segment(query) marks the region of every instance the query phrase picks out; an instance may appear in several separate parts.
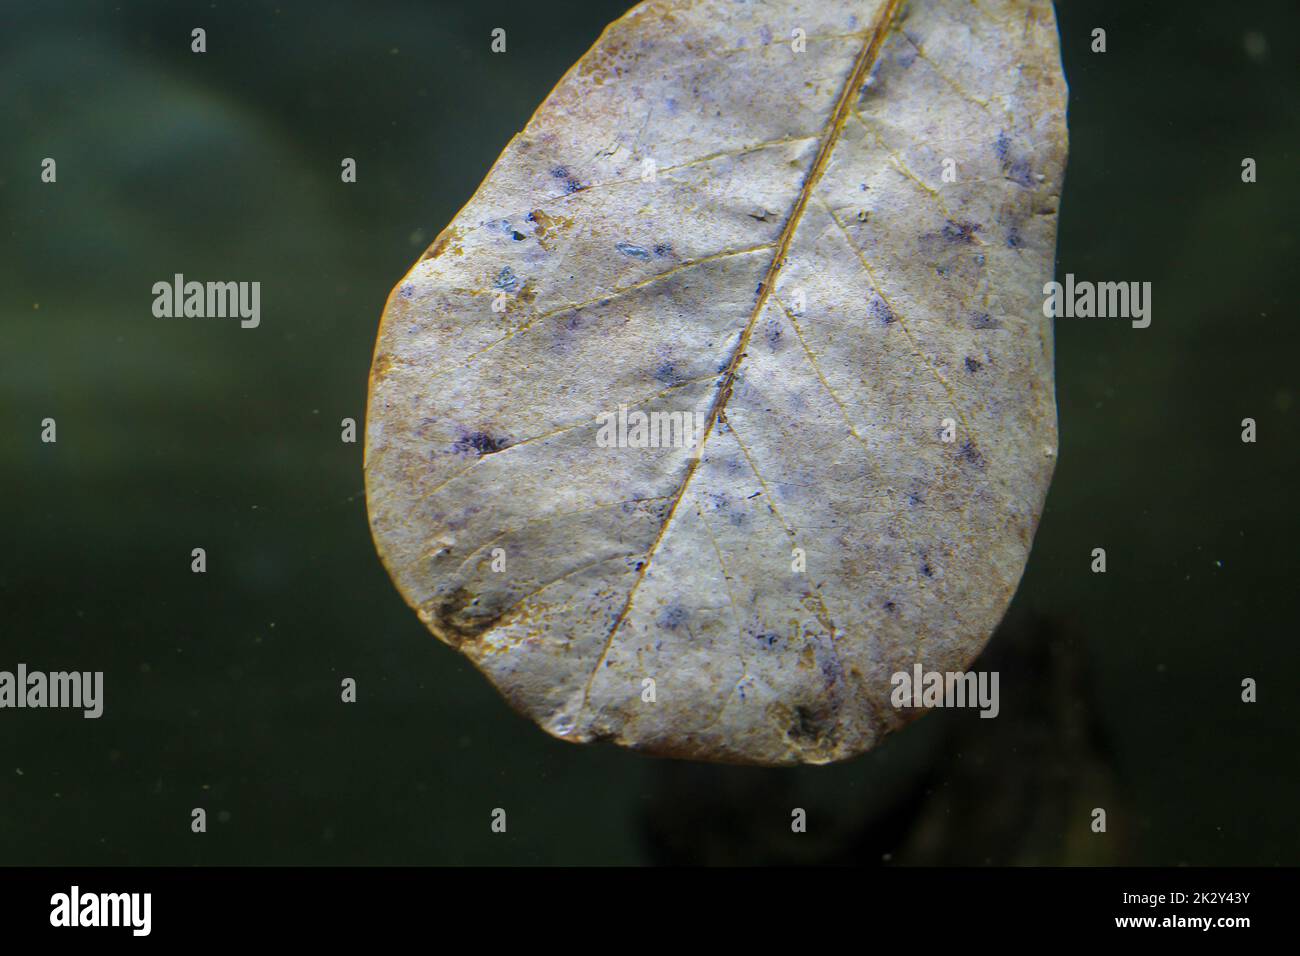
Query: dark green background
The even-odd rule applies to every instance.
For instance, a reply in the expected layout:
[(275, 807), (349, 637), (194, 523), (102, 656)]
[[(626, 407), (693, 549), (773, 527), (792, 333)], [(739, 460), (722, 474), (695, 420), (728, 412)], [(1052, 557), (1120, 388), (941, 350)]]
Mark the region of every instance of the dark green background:
[[(471, 666), (428, 634), (388, 580), (370, 542), (362, 493), (361, 446), (340, 443), (340, 418), (362, 419), (372, 345), (386, 293), (474, 190), (493, 160), (564, 71), (626, 5), (620, 2), (46, 2), (5, 3), (0, 29), (0, 666), (106, 671), (106, 716), (94, 722), (67, 711), (0, 711), (0, 864), (89, 863), (1053, 862), (1288, 864), (1300, 863), (1300, 654), (1297, 650), (1296, 260), (1299, 8), (1292, 2), (1059, 3), (1070, 104), (1071, 153), (1061, 217), (1058, 273), (1154, 283), (1152, 327), (1062, 318), (1056, 329), (1061, 462), (1022, 587), (980, 666), (1001, 670), (1003, 716), (935, 713), (863, 758), (828, 768), (766, 770), (688, 765), (555, 741), (512, 712)], [(263, 325), (153, 318), (151, 285), (173, 275), (261, 281)], [(789, 834), (793, 806), (809, 810), (809, 834)], [(339, 183), (341, 157), (358, 159), (359, 183)], [(208, 29), (207, 55), (189, 53), (191, 27)], [(492, 807), (508, 809), (508, 835), (488, 831)], [(190, 833), (190, 808), (208, 809), (209, 833)], [(358, 679), (359, 703), (339, 703), (342, 677)], [(489, 31), (508, 29), (508, 54), (489, 53)], [(1109, 832), (1089, 833), (1090, 809), (1108, 809)], [(1259, 703), (1240, 703), (1242, 677), (1259, 680)], [(1107, 27), (1109, 52), (1089, 52), (1092, 27)], [(1090, 551), (1108, 549), (1108, 574), (1089, 573)], [(57, 185), (38, 181), (43, 157), (58, 159)], [(208, 574), (189, 573), (194, 546), (208, 549)], [(1242, 157), (1258, 159), (1259, 183), (1240, 182)], [(1258, 444), (1239, 441), (1244, 416), (1258, 420)], [(58, 420), (58, 444), (39, 442), (44, 417)], [(1249, 31), (1265, 39), (1263, 56), (1247, 54)]]

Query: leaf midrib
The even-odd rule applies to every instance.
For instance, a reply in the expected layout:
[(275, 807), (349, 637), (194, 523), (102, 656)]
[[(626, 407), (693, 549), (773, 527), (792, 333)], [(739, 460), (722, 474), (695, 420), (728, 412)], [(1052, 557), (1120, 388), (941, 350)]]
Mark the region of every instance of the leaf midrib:
[(587, 706), (592, 685), (613, 644), (616, 635), (630, 612), (637, 591), (647, 574), (654, 556), (667, 534), (677, 510), (702, 459), (704, 447), (731, 394), (736, 374), (743, 359), (754, 329), (772, 293), (778, 273), (783, 266), (807, 205), (822, 176), (850, 115), (854, 97), (878, 59), (880, 50), (903, 0), (885, 0), (867, 40), (857, 58), (824, 130), (818, 152), (795, 201), (760, 289), (756, 303), (729, 361), (723, 372), (724, 380), (714, 400), (702, 434), (659, 532), (647, 552), (626, 600), (610, 631), (603, 649), (586, 683), (583, 706)]

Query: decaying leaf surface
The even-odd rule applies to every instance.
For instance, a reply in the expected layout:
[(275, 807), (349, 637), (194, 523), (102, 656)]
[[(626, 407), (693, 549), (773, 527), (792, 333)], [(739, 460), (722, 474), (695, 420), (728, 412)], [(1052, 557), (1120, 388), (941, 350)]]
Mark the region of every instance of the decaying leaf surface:
[[(1048, 0), (650, 0), (611, 25), (511, 142), (475, 195), (390, 296), (372, 366), (366, 450), (367, 503), (377, 547), (398, 588), (434, 634), (472, 659), (514, 706), (561, 739), (609, 740), (657, 754), (762, 764), (823, 763), (863, 752), (909, 717), (890, 703), (894, 672), (965, 670), (1001, 618), (1023, 571), (1055, 460), (1056, 436), (1051, 328), (1040, 307), (1054, 259), (1057, 205), (1066, 157), (1065, 92), (1053, 11)], [(622, 405), (625, 412), (698, 413), (704, 436), (692, 447), (605, 447), (598, 433)]]

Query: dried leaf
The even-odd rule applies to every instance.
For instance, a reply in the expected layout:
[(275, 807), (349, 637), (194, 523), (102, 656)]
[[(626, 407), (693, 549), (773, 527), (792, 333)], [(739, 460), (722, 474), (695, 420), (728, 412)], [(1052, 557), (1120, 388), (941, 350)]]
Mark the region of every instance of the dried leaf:
[[(434, 634), (469, 657), (518, 709), (556, 736), (577, 742), (604, 739), (658, 754), (761, 764), (823, 763), (866, 751), (914, 714), (890, 704), (894, 673), (966, 669), (1000, 619), (1021, 577), (1055, 460), (1056, 434), (1050, 322), (1043, 317), (1041, 287), (1051, 276), (1066, 147), (1065, 96), (1053, 10), (1048, 0), (651, 0), (611, 25), (508, 146), (478, 191), (389, 297), (372, 370), (366, 453), (367, 500), (377, 548), (399, 589)], [(620, 411), (632, 424), (638, 413), (697, 414), (704, 436), (691, 447), (626, 447), (645, 434), (610, 431)]]

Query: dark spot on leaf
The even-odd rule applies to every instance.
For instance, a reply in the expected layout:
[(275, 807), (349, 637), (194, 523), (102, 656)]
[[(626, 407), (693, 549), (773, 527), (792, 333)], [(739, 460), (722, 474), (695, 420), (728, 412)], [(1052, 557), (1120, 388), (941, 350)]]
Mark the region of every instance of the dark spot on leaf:
[(1005, 167), (1008, 162), (1009, 152), (1011, 143), (1009, 138), (1005, 132), (1000, 132), (994, 142), (993, 147), (995, 153), (999, 160)]
[(465, 431), (452, 447), (457, 453), (462, 454), (475, 453), (480, 457), (500, 451), (509, 446), (512, 442), (506, 437), (495, 437), (484, 431)]
[(1008, 176), (1011, 180), (1024, 187), (1028, 188), (1034, 185), (1032, 170), (1027, 160), (1022, 159), (1013, 162), (1007, 172)]
[(984, 465), (984, 460), (979, 452), (968, 439), (962, 446), (960, 453), (960, 457), (964, 460), (982, 469)]
[(1011, 142), (1005, 132), (1000, 132), (993, 145), (994, 152), (997, 156), (1003, 170), (1009, 179), (1024, 187), (1030, 187), (1034, 185), (1032, 169), (1027, 159), (1013, 159), (1011, 152)]
[(881, 325), (886, 326), (897, 320), (886, 302), (878, 295), (872, 298), (869, 304), (868, 308), (872, 317), (879, 321)]
[(794, 741), (812, 744), (819, 744), (830, 735), (834, 728), (834, 716), (825, 710), (799, 705), (794, 709), (794, 721), (786, 733)]
[(981, 313), (968, 313), (968, 320), (970, 327), (974, 329), (996, 329), (1001, 327), (1001, 322), (993, 318), (987, 313), (979, 312)]
[(668, 385), (673, 385), (678, 383), (682, 380), (672, 363), (664, 363), (657, 368), (654, 373), (655, 380)]
[(974, 234), (982, 228), (979, 224), (961, 221), (948, 220), (942, 230), (942, 237), (949, 242), (970, 244), (974, 242)]
[(965, 358), (964, 364), (967, 370), (972, 373), (979, 371), (982, 366), (981, 363), (969, 356)]
[(567, 195), (588, 188), (570, 174), (566, 167), (562, 166), (557, 166), (551, 170), (551, 175), (556, 179), (561, 181)]
[(511, 292), (517, 291), (522, 285), (522, 282), (509, 266), (506, 266), (501, 269), (494, 281), (494, 287)]
[(664, 609), (659, 615), (657, 622), (659, 626), (669, 630), (674, 630), (685, 622), (688, 616), (686, 611), (680, 606), (674, 605)]
[(504, 616), (502, 612), (483, 612), (479, 606), (479, 599), (463, 587), (458, 587), (436, 603), (430, 611), (431, 627), (456, 647), (468, 640), (473, 640), (492, 627)]

